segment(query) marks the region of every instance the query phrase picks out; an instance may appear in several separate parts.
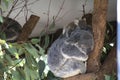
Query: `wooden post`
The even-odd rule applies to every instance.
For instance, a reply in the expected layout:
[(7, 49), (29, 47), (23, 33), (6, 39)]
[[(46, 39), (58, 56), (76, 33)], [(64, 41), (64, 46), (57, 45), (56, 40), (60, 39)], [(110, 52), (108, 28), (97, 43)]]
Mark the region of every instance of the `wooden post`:
[(32, 31), (35, 27), (35, 26), (39, 20), (39, 17), (34, 15), (31, 15), (29, 19), (24, 25), (22, 29), (22, 31), (20, 35), (18, 37), (17, 41), (27, 41), (28, 38)]

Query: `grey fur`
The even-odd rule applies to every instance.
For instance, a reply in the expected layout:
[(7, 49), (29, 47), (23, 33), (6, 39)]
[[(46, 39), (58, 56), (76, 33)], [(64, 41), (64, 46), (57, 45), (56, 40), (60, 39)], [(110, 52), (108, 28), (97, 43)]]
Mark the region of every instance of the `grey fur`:
[[(7, 18), (3, 17), (3, 21), (4, 19), (3, 25), (1, 22), (0, 25), (0, 31), (4, 33), (6, 37), (6, 41), (12, 42), (13, 41), (14, 42), (17, 38), (20, 33), (21, 33), (22, 29), (21, 25), (16, 21), (10, 18)], [(0, 35), (0, 37), (1, 37), (1, 36)]]
[[(54, 74), (55, 76), (59, 77), (64, 78), (76, 75), (80, 73), (85, 73), (86, 71), (86, 65), (88, 57), (88, 55), (93, 48), (94, 44), (93, 36), (92, 31), (88, 29), (89, 30), (87, 30), (85, 25), (81, 25), (79, 26), (80, 25), (73, 27), (73, 25), (71, 30), (69, 26), (69, 28), (65, 28), (64, 32), (51, 46), (48, 51), (48, 57), (47, 62), (48, 60), (48, 65), (50, 69)], [(84, 27), (86, 28), (81, 28), (81, 26)]]

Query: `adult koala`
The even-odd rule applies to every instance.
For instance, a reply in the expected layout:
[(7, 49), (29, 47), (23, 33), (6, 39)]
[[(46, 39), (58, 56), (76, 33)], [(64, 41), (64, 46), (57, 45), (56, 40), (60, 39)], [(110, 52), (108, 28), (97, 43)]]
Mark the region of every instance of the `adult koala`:
[(63, 29), (63, 32), (57, 40), (55, 40), (51, 46), (48, 51), (48, 58), (47, 58), (49, 69), (50, 67), (51, 73), (52, 71), (54, 75), (58, 77), (65, 78), (73, 76), (78, 74), (81, 73), (81, 74), (86, 72), (87, 65), (86, 65), (88, 57), (88, 54), (93, 50), (94, 42), (92, 30), (89, 24), (88, 26), (84, 20), (82, 20), (78, 21), (78, 19), (76, 23), (76, 21), (72, 23)]

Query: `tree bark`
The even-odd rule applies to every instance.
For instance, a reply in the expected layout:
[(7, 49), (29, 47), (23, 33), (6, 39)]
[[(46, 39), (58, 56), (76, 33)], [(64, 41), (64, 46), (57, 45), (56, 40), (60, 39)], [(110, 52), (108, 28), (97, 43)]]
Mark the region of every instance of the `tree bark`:
[(78, 75), (71, 77), (63, 79), (64, 80), (95, 80), (97, 76), (95, 75), (97, 74), (91, 73), (86, 73), (88, 74)]
[(94, 9), (92, 23), (93, 30), (94, 36), (94, 43), (95, 41), (94, 49), (90, 55), (88, 61), (88, 69), (87, 67), (88, 71), (86, 72), (97, 72), (100, 68), (100, 57), (102, 50), (104, 42), (105, 33), (106, 27), (106, 22), (107, 10), (108, 0), (94, 0)]
[(18, 37), (17, 41), (27, 41), (28, 38), (32, 31), (35, 27), (35, 26), (39, 20), (39, 17), (34, 15), (31, 15), (29, 19), (24, 25), (22, 29), (22, 31), (20, 35)]

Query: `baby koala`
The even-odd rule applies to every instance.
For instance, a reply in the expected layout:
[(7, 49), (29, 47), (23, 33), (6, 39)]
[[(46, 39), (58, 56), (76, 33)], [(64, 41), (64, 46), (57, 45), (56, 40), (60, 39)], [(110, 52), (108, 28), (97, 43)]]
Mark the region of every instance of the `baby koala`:
[(88, 25), (83, 21), (78, 21), (78, 24), (74, 23), (74, 25), (70, 25), (64, 28), (63, 33), (57, 40), (55, 40), (51, 46), (48, 51), (48, 58), (47, 58), (49, 69), (50, 67), (51, 73), (52, 71), (54, 75), (58, 77), (65, 78), (70, 77), (76, 75), (80, 73), (82, 74), (86, 72), (87, 65), (86, 65), (88, 57), (88, 54), (93, 50), (94, 42), (92, 31), (93, 30), (88, 28), (90, 28), (89, 25)]
[(0, 30), (1, 34), (0, 32), (0, 38), (2, 38), (4, 39), (2, 36), (4, 32), (5, 36), (6, 41), (13, 42), (14, 42), (20, 33), (21, 33), (22, 29), (21, 25), (16, 21), (10, 18), (7, 18), (3, 17), (3, 23), (0, 23)]

